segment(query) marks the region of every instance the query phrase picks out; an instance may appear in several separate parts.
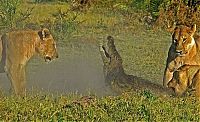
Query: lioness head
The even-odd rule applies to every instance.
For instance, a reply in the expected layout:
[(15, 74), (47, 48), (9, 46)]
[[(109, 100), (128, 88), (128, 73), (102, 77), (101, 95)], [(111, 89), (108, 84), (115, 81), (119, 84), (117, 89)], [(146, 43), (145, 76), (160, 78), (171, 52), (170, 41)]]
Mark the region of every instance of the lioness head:
[(38, 34), (40, 38), (39, 44), (40, 45), (36, 46), (36, 51), (44, 58), (45, 62), (48, 62), (56, 58), (58, 58), (57, 47), (56, 48), (56, 43), (54, 39), (50, 33), (51, 32), (47, 29), (45, 28), (43, 29), (39, 31), (38, 30)]
[(196, 25), (192, 26), (191, 28), (186, 26), (180, 25), (182, 26), (179, 26), (175, 27), (174, 32), (173, 30), (172, 41), (173, 46), (174, 44), (175, 49), (175, 53), (180, 56), (183, 56), (188, 53), (193, 46), (194, 44), (195, 46), (195, 41), (193, 37), (194, 34), (196, 30)]

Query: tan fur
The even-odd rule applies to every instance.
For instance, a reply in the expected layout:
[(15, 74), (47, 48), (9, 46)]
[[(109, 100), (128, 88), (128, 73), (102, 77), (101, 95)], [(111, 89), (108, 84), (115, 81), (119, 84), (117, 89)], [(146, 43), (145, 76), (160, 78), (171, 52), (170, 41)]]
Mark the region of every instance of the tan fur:
[(103, 71), (104, 69), (104, 75), (106, 83), (111, 86), (111, 87), (114, 91), (121, 92), (129, 90), (133, 91), (144, 90), (149, 90), (155, 93), (160, 94), (171, 94), (171, 92), (166, 89), (163, 88), (162, 85), (156, 84), (142, 78), (135, 76), (131, 75), (127, 75), (124, 70), (123, 65), (123, 61), (117, 50), (115, 46), (113, 37), (109, 36), (107, 38), (106, 44), (101, 44), (100, 47), (100, 52), (103, 62), (104, 66)]
[(196, 65), (190, 66), (186, 65), (184, 66), (183, 66), (173, 73), (173, 77), (168, 84), (168, 87), (173, 89), (176, 95), (180, 96), (184, 94), (188, 89), (192, 89), (192, 91), (194, 91), (195, 96), (198, 98), (200, 98), (200, 66), (194, 66)]
[(3, 35), (2, 35), (0, 43), (0, 55), (1, 59), (0, 72), (6, 72), (8, 77), (10, 80), (16, 95), (25, 95), (25, 85), (26, 81), (25, 74), (25, 70), (26, 64), (29, 60), (34, 54), (39, 54), (45, 61), (49, 61), (53, 59), (58, 57), (56, 46), (56, 44), (53, 38), (48, 29), (44, 29), (36, 31), (30, 30), (21, 30), (9, 32)]
[(166, 88), (168, 83), (172, 78), (174, 72), (180, 67), (184, 65), (200, 65), (200, 36), (196, 34), (195, 35), (196, 29), (196, 25), (192, 26), (194, 27), (189, 27), (181, 25), (175, 27), (172, 36), (172, 43), (168, 52), (167, 63), (166, 61), (166, 66), (163, 79), (163, 84)]

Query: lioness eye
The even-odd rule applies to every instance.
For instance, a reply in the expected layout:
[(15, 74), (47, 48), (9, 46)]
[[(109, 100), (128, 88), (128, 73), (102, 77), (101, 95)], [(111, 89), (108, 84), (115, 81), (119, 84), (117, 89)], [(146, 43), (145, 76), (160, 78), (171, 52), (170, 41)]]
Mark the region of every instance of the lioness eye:
[(187, 38), (183, 38), (183, 42), (185, 42)]

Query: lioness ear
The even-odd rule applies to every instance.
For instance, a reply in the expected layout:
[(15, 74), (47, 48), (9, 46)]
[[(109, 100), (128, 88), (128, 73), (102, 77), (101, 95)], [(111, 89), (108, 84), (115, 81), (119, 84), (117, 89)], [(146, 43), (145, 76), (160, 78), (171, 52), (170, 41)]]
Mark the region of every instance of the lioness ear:
[(196, 31), (196, 24), (194, 24), (191, 29), (192, 29), (191, 32), (191, 36), (193, 36)]
[(50, 36), (50, 32), (47, 28), (43, 28), (42, 30), (42, 34), (43, 38), (48, 38)]
[(171, 35), (174, 31), (176, 27), (176, 23), (175, 21), (171, 27), (169, 26), (167, 27), (167, 31), (171, 33)]
[(46, 28), (44, 28), (38, 32), (39, 37), (40, 35), (41, 40), (44, 40), (44, 38), (48, 38), (50, 35), (50, 31)]

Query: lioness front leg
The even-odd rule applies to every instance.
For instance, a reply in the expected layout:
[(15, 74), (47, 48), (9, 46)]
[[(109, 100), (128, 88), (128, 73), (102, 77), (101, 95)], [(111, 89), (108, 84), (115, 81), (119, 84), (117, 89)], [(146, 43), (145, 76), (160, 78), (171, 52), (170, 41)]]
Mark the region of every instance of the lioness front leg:
[(19, 64), (17, 65), (15, 65), (7, 66), (7, 72), (6, 70), (7, 75), (11, 82), (13, 88), (16, 95), (23, 96), (25, 95), (25, 87), (26, 83), (25, 74), (25, 67), (23, 65)]
[(168, 87), (173, 89), (176, 95), (181, 96), (186, 90), (188, 87), (190, 78), (189, 80), (189, 77), (187, 75), (187, 71), (185, 70), (181, 70), (183, 71), (177, 71), (173, 73), (173, 77), (169, 82), (167, 85), (168, 85)]
[(165, 71), (164, 70), (163, 85), (164, 87), (168, 87), (168, 85), (167, 85), (172, 78), (173, 77), (173, 73), (179, 69), (180, 67), (184, 65), (184, 57), (176, 57), (174, 60), (167, 64)]
[(167, 85), (173, 77), (173, 72), (171, 72), (169, 68), (166, 68), (164, 72), (163, 83), (163, 84), (164, 87), (168, 87), (168, 85)]

